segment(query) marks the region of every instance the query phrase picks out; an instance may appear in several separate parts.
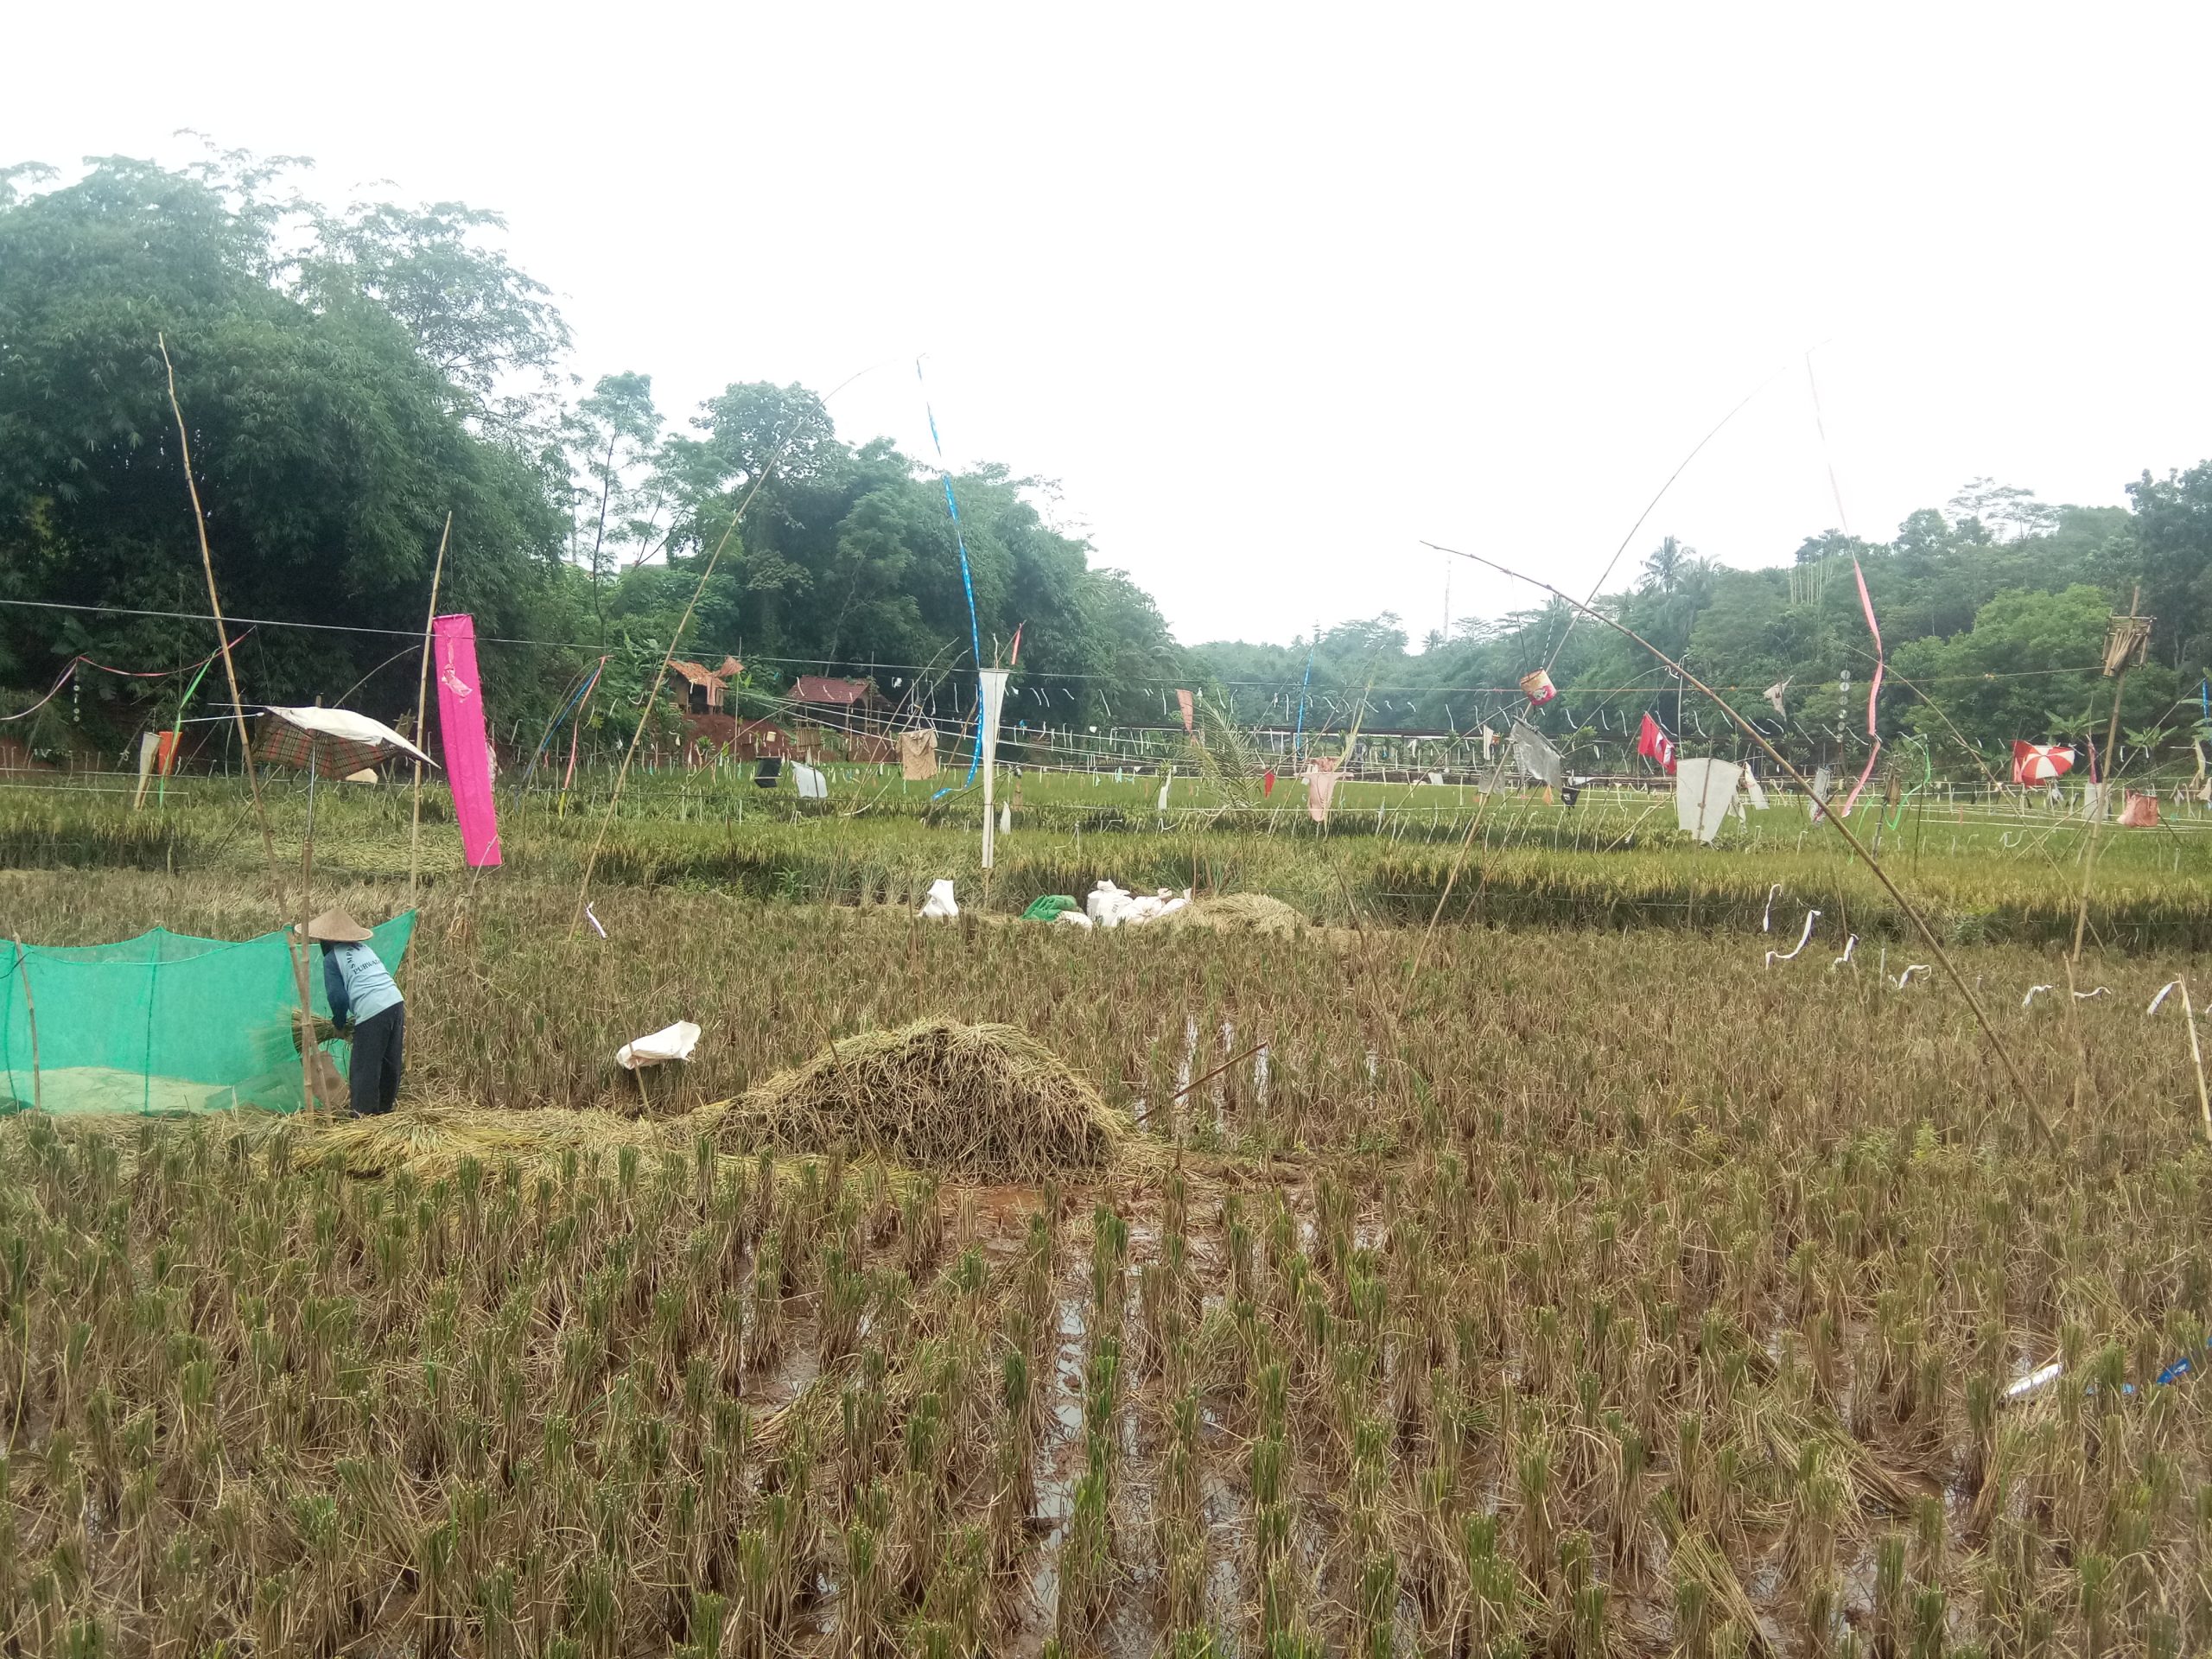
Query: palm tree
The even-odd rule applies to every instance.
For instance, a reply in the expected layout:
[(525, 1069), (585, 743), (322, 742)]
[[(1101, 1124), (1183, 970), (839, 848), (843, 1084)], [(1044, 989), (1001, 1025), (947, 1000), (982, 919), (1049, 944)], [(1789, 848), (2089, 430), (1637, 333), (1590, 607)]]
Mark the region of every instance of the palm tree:
[(1680, 543), (1676, 537), (1670, 535), (1664, 537), (1656, 550), (1646, 557), (1641, 568), (1643, 590), (1670, 594), (1680, 586), (1686, 563), (1695, 557), (1694, 550)]

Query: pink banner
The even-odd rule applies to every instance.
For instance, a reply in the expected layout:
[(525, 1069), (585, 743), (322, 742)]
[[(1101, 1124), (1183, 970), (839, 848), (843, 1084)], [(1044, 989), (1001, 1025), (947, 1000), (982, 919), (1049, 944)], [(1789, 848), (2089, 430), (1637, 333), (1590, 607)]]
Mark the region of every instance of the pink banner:
[(434, 623), (434, 662), (437, 686), (440, 734), (444, 764), (463, 841), (466, 861), (471, 868), (498, 867), (502, 861), (496, 818), (492, 764), (471, 615), (454, 614), (436, 617)]

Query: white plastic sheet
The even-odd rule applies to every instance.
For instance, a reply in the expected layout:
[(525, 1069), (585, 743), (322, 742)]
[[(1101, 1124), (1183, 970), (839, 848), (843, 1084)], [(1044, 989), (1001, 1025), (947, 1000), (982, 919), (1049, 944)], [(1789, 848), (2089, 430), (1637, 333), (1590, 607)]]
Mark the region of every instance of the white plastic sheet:
[(979, 747), (983, 798), (983, 816), (981, 867), (987, 871), (994, 868), (995, 831), (998, 827), (994, 811), (995, 752), (1009, 671), (995, 668), (981, 671), (981, 718), (979, 725)]
[(696, 1023), (683, 1020), (620, 1047), (616, 1058), (619, 1065), (631, 1071), (672, 1061), (688, 1061), (702, 1034), (702, 1028)]
[(1565, 780), (1563, 762), (1556, 749), (1533, 727), (1516, 720), (1512, 728), (1512, 742), (1517, 763), (1531, 779), (1552, 789), (1563, 786)]
[(827, 798), (826, 779), (821, 771), (805, 764), (794, 762), (791, 768), (800, 799), (823, 799)]
[(1708, 845), (1715, 838), (1738, 787), (1742, 768), (1735, 763), (1707, 757), (1693, 757), (1678, 760), (1675, 795), (1679, 828)]

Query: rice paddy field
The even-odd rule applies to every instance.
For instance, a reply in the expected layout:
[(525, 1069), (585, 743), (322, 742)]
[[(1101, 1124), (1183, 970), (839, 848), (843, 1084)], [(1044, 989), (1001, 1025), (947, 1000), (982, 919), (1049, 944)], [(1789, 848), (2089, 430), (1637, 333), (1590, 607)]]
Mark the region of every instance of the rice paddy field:
[[(505, 868), (472, 877), (434, 811), (407, 990), (409, 1081), (392, 1116), (13, 1117), (0, 1128), (0, 1641), (23, 1653), (626, 1656), (635, 1655), (2186, 1655), (2212, 1649), (2212, 1419), (2205, 1402), (2212, 1160), (2183, 992), (2199, 1001), (2212, 861), (2191, 819), (2101, 837), (2056, 817), (1930, 804), (1883, 825), (1884, 858), (1985, 1008), (2009, 1068), (1896, 906), (1802, 810), (1781, 804), (1696, 849), (1658, 797), (1352, 801), (1329, 830), (1197, 799), (1185, 814), (1027, 799), (984, 893), (971, 800), (865, 810), (857, 774), (823, 811), (682, 777), (641, 779), (609, 833), (580, 927), (589, 797), (511, 809)], [(244, 938), (277, 920), (244, 798), (207, 783), (143, 813), (92, 791), (0, 790), (0, 934), (42, 945), (110, 941), (151, 927)], [(407, 904), (405, 797), (367, 790), (318, 800), (315, 900), (378, 921)], [(1095, 932), (1018, 918), (1030, 899), (1107, 880), (1195, 891), (1197, 924)], [(703, 1028), (694, 1060), (633, 1077), (616, 1046), (680, 1018)], [(276, 838), (296, 884), (305, 802), (279, 791)], [(960, 919), (918, 921), (921, 890), (950, 875)], [(2071, 978), (2065, 957), (2087, 870), (2090, 926)], [(1251, 927), (1256, 893), (1302, 919)]]

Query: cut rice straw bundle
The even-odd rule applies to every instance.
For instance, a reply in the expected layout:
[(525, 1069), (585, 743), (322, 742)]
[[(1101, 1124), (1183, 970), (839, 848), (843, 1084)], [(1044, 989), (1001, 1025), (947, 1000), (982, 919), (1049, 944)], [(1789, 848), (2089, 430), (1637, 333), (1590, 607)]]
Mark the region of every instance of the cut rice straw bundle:
[(493, 1168), (509, 1160), (527, 1166), (555, 1162), (571, 1148), (585, 1157), (596, 1151), (611, 1157), (625, 1146), (656, 1147), (670, 1143), (664, 1126), (593, 1110), (504, 1110), (423, 1106), (397, 1112), (327, 1122), (302, 1118), (290, 1121), (284, 1132), (293, 1137), (293, 1158), (300, 1165), (337, 1166), (356, 1175), (381, 1175), (404, 1167), (429, 1180), (453, 1174), (467, 1159)]
[(1246, 931), (1269, 934), (1294, 934), (1306, 925), (1306, 918), (1294, 906), (1268, 894), (1241, 892), (1202, 899), (1163, 919), (1169, 927), (1201, 927), (1223, 931)]
[(725, 1147), (763, 1140), (786, 1147), (828, 1148), (842, 1143), (908, 1163), (997, 1181), (1040, 1179), (1057, 1172), (1096, 1168), (1110, 1160), (1128, 1128), (1092, 1086), (1025, 1031), (1005, 1024), (968, 1025), (940, 1018), (844, 1038), (802, 1065), (780, 1072), (729, 1104), (720, 1128)]

